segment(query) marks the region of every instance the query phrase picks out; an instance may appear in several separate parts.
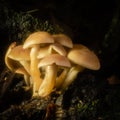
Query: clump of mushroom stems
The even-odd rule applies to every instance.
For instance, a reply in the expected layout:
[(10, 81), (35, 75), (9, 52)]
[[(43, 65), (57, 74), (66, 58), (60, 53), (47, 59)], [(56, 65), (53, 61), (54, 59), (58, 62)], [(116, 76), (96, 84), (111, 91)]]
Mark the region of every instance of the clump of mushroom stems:
[(45, 97), (49, 95), (54, 91), (64, 92), (74, 81), (79, 73), (83, 71), (84, 69), (99, 70), (100, 68), (100, 62), (96, 54), (87, 47), (81, 44), (73, 44), (71, 38), (64, 34), (51, 34), (47, 32), (43, 31), (39, 31), (31, 34), (24, 41), (22, 45), (17, 45), (16, 41), (10, 44), (12, 45), (9, 46), (5, 55), (5, 63), (8, 68), (12, 71), (17, 74), (21, 74), (23, 75), (25, 80), (26, 86), (32, 88), (33, 94), (33, 96), (36, 96)]

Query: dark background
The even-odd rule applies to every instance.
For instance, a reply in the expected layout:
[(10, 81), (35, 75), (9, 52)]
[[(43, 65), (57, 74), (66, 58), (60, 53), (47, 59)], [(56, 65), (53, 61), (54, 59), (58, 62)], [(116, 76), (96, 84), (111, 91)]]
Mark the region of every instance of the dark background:
[[(82, 107), (80, 113), (77, 108), (74, 114), (75, 115), (74, 119), (77, 120), (78, 117), (81, 120), (84, 118), (87, 120), (99, 120), (103, 118), (105, 120), (120, 120), (120, 102), (119, 104), (120, 96), (120, 62), (119, 64), (120, 58), (120, 1), (118, 0), (64, 0), (62, 1), (50, 0), (0, 0), (0, 61), (0, 73), (3, 74), (6, 67), (4, 63), (4, 56), (7, 49), (10, 43), (14, 41), (21, 43), (29, 32), (33, 32), (40, 27), (36, 27), (36, 23), (35, 19), (44, 21), (48, 21), (57, 27), (59, 34), (59, 30), (68, 35), (73, 39), (73, 43), (79, 43), (85, 45), (94, 51), (99, 58), (101, 65), (101, 69), (97, 71), (88, 71), (82, 74), (78, 75), (78, 77), (74, 84), (70, 88), (63, 96), (62, 108), (68, 111), (69, 107), (74, 107), (74, 109), (81, 99), (85, 106)], [(0, 103), (1, 107), (0, 111), (6, 110), (10, 105), (14, 103), (16, 105), (24, 99), (22, 97), (20, 98), (18, 93), (12, 93), (8, 90), (9, 91), (4, 98), (0, 99)], [(24, 106), (22, 112), (27, 112), (21, 115), (20, 109), (18, 107), (19, 112), (14, 115), (12, 112), (10, 114), (13, 118), (13, 115), (19, 116), (19, 115), (23, 116), (27, 119), (26, 115), (30, 115)], [(109, 85), (108, 80), (112, 76), (118, 79), (118, 83), (113, 85)], [(36, 111), (32, 111), (32, 115), (29, 117), (33, 119), (36, 116), (41, 116), (40, 110), (38, 113), (36, 106)], [(100, 101), (96, 104), (94, 103), (96, 99)], [(13, 112), (17, 110), (16, 108), (12, 107)], [(0, 88), (2, 83), (0, 79)], [(10, 101), (7, 100), (10, 95)], [(9, 113), (7, 110), (5, 116)], [(28, 12), (30, 15), (26, 16)], [(72, 120), (71, 114), (69, 116)], [(33, 101), (35, 104), (37, 103)], [(4, 108), (3, 106), (7, 106)]]
[[(2, 0), (1, 3), (1, 8), (6, 7), (11, 10), (11, 9), (16, 12), (25, 12), (33, 10), (38, 10), (37, 12), (33, 12), (32, 14), (33, 16), (43, 20), (49, 20), (54, 22), (58, 24), (64, 28), (66, 33), (68, 33), (72, 38), (74, 43), (81, 43), (88, 46), (96, 51), (101, 60), (101, 63), (105, 69), (114, 69), (113, 71), (118, 68), (119, 55), (119, 46), (120, 42), (119, 37), (119, 9), (120, 3), (119, 5), (119, 0), (112, 0), (108, 1), (108, 0), (104, 1), (92, 0), (91, 1), (87, 0), (82, 1), (70, 0), (59, 1), (51, 0), (23, 0), (25, 1), (19, 0), (15, 0), (11, 1), (7, 0)], [(1, 53), (5, 52), (4, 48), (7, 46), (7, 42), (9, 43), (10, 40), (8, 36), (9, 36), (10, 32), (10, 28), (8, 24), (6, 25), (7, 18), (6, 17), (2, 12), (0, 26), (0, 34), (2, 47), (0, 49), (2, 51)], [(12, 13), (11, 15), (10, 13), (11, 17), (9, 15), (9, 19), (11, 19), (12, 19)], [(118, 23), (114, 23), (113, 19), (115, 19)], [(0, 55), (1, 57), (5, 54)]]

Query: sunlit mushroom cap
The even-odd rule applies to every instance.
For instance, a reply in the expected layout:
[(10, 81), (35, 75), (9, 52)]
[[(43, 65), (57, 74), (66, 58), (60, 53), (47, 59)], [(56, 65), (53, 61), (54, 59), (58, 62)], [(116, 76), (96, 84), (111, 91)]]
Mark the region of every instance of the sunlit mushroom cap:
[(49, 53), (50, 52), (51, 54), (53, 50), (54, 51), (61, 55), (66, 56), (67, 54), (67, 53), (63, 46), (57, 43), (54, 43), (50, 45)]
[(57, 43), (52, 43), (54, 44), (50, 44), (49, 46), (42, 47), (40, 48), (38, 53), (37, 58), (40, 59), (50, 54), (54, 54), (57, 53), (61, 55), (66, 56), (67, 54), (67, 53), (63, 46)]
[(100, 69), (100, 63), (98, 58), (93, 51), (92, 51), (85, 46), (80, 44), (75, 44), (77, 45), (74, 45), (72, 49), (68, 52), (68, 56), (67, 56), (69, 60), (70, 60), (74, 63), (89, 69), (96, 70)]
[(9, 66), (9, 62), (8, 64), (9, 60), (8, 56), (9, 54), (16, 45), (16, 42), (14, 42), (10, 44), (5, 55), (5, 63), (8, 67)]
[(50, 65), (55, 64), (59, 66), (66, 67), (71, 67), (71, 65), (68, 59), (64, 56), (57, 54), (52, 54), (50, 55), (49, 55), (45, 57), (41, 60), (40, 61), (38, 65), (38, 67), (40, 67)]
[(14, 71), (18, 68), (20, 67), (20, 63), (8, 57), (8, 56), (12, 50), (16, 47), (16, 42), (12, 42), (14, 43), (11, 43), (7, 50), (6, 54), (5, 55), (5, 63), (8, 68), (12, 71)]
[(23, 45), (23, 48), (27, 48), (32, 47), (32, 45), (40, 44), (45, 43), (53, 43), (54, 41), (53, 36), (52, 38), (52, 34), (51, 36), (48, 32), (38, 31), (39, 32), (35, 32), (29, 35), (27, 39), (25, 41)]
[(53, 37), (55, 41), (56, 42), (66, 47), (71, 48), (73, 47), (73, 44), (71, 38), (66, 35), (62, 34), (54, 34)]
[(14, 47), (8, 55), (9, 58), (20, 61), (21, 60), (30, 60), (30, 49), (23, 49), (23, 45), (19, 45), (15, 47)]

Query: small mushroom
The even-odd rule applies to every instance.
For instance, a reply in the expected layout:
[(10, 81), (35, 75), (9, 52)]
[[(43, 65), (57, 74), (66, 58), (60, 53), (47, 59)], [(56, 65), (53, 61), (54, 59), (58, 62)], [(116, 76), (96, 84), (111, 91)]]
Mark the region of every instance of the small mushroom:
[(31, 48), (30, 57), (31, 62), (30, 65), (30, 69), (31, 75), (33, 82), (33, 96), (36, 96), (38, 93), (39, 88), (42, 82), (42, 79), (40, 78), (41, 74), (39, 70), (38, 65), (39, 60), (37, 58), (38, 52), (40, 49), (40, 47), (42, 47), (46, 44), (54, 43), (54, 39), (53, 38), (49, 33), (45, 32), (37, 31), (39, 32), (35, 32), (29, 35), (28, 37), (25, 41), (23, 45), (23, 47), (24, 49), (29, 48)]
[[(66, 56), (67, 54), (66, 50), (64, 48), (61, 44), (55, 43), (50, 45), (50, 48), (49, 48), (49, 53), (54, 53), (54, 52), (64, 56)], [(53, 51), (55, 51), (53, 52)]]
[[(8, 68), (12, 71), (16, 73), (24, 75), (24, 78), (27, 85), (29, 85), (29, 83), (28, 83), (30, 75), (28, 73), (24, 68), (25, 67), (22, 67), (20, 63), (18, 63), (20, 62), (15, 60), (18, 55), (19, 55), (19, 52), (16, 51), (16, 46), (17, 48), (16, 43), (17, 42), (13, 42), (13, 44), (12, 42), (10, 46), (9, 46), (7, 51), (5, 55), (5, 63)], [(17, 56), (14, 56), (14, 59), (12, 55), (12, 58), (9, 57), (9, 54), (11, 57), (11, 54), (13, 51), (18, 53), (16, 53)], [(15, 55), (14, 52), (13, 54)]]
[(39, 95), (42, 97), (44, 97), (50, 94), (55, 86), (57, 75), (58, 70), (58, 66), (61, 67), (59, 66), (64, 67), (70, 67), (71, 65), (68, 59), (64, 56), (57, 54), (53, 54), (49, 55), (43, 58), (38, 65), (39, 68), (44, 67), (45, 69), (45, 76), (43, 81), (39, 89)]
[[(9, 53), (10, 54), (7, 54), (8, 59), (12, 60), (14, 62), (10, 64), (13, 66), (17, 63), (18, 66), (18, 64), (20, 65), (15, 68), (14, 69), (15, 73), (22, 73), (23, 74), (27, 85), (30, 85), (30, 82), (28, 78), (29, 78), (30, 74), (30, 49), (23, 49), (23, 46), (21, 45), (17, 45), (19, 46), (15, 46)], [(21, 69), (22, 65), (25, 70)]]
[(39, 50), (37, 58), (40, 59), (46, 56), (54, 53), (54, 54), (57, 53), (61, 55), (66, 56), (67, 54), (67, 53), (63, 46), (59, 44), (55, 43), (52, 44), (48, 45), (50, 46), (46, 46), (39, 49), (41, 50)]
[(5, 63), (8, 68), (12, 71), (14, 71), (21, 66), (20, 65), (18, 62), (17, 62), (9, 58), (8, 55), (16, 45), (16, 42), (14, 42), (10, 44), (5, 55)]
[(99, 70), (100, 68), (100, 63), (98, 58), (93, 51), (92, 51), (85, 46), (80, 44), (75, 44), (71, 50), (69, 51), (67, 56), (68, 58), (71, 62), (73, 67), (71, 67), (70, 71), (69, 71), (65, 80), (61, 88), (63, 90), (67, 88), (74, 80), (77, 76), (78, 73), (83, 71), (85, 68), (93, 70)]
[(74, 44), (73, 48), (69, 51), (67, 56), (70, 61), (74, 63), (84, 67), (85, 68), (93, 70), (99, 70), (100, 68), (100, 63), (98, 58), (95, 53), (85, 46), (80, 44)]
[(23, 45), (19, 45), (15, 47), (14, 47), (8, 55), (8, 57), (12, 59), (12, 60), (19, 61), (21, 65), (25, 68), (25, 69), (30, 75), (30, 49), (23, 49)]
[(73, 47), (73, 44), (71, 38), (64, 34), (56, 34), (52, 35), (56, 43), (58, 43), (66, 47), (71, 48)]

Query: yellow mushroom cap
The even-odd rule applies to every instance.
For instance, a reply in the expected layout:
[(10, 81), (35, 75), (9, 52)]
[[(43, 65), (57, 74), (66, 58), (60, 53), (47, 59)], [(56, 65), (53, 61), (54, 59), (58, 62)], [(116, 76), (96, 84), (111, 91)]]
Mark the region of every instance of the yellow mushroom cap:
[(55, 41), (56, 42), (66, 47), (71, 48), (73, 47), (73, 44), (71, 38), (66, 35), (62, 34), (55, 34), (53, 35), (52, 35)]
[(52, 54), (50, 55), (49, 55), (45, 57), (41, 60), (40, 61), (38, 65), (38, 67), (40, 67), (54, 64), (54, 63), (59, 66), (67, 67), (71, 67), (71, 65), (68, 59), (64, 56), (57, 54)]
[(92, 70), (96, 70), (100, 69), (100, 63), (98, 58), (93, 51), (92, 51), (85, 46), (80, 44), (75, 44), (77, 45), (74, 45), (72, 49), (69, 51), (67, 56), (69, 60), (70, 60), (74, 63), (84, 67)]
[(57, 53), (61, 55), (66, 56), (67, 54), (67, 53), (63, 46), (57, 43), (52, 43), (54, 44), (51, 44), (48, 46), (43, 47), (39, 49), (38, 53), (37, 58), (40, 59), (48, 55)]
[(10, 44), (5, 55), (5, 63), (8, 68), (12, 71), (14, 71), (21, 66), (20, 65), (17, 61), (15, 61), (12, 59), (8, 57), (8, 56), (12, 50), (16, 47), (16, 42), (14, 42)]
[(25, 41), (23, 45), (23, 48), (28, 48), (33, 46), (33, 45), (45, 43), (54, 43), (54, 39), (53, 39), (52, 35), (51, 35), (47, 32), (41, 31), (37, 31), (39, 32), (35, 32), (29, 35), (28, 37)]
[(23, 49), (23, 45), (19, 45), (15, 47), (14, 47), (8, 55), (9, 58), (20, 61), (21, 60), (30, 60), (30, 49)]
[(51, 44), (50, 47), (49, 51), (51, 54), (53, 50), (54, 51), (61, 55), (66, 56), (67, 54), (66, 50), (64, 48), (61, 44), (55, 43)]

